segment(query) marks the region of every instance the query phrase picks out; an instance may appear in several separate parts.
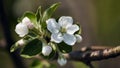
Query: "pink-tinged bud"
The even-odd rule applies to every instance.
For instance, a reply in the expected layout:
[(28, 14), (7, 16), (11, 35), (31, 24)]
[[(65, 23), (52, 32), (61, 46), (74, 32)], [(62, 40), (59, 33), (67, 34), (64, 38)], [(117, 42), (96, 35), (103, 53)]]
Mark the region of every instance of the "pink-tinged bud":
[(45, 56), (49, 56), (52, 51), (52, 50), (51, 46), (50, 46), (46, 45), (48, 46), (43, 46), (42, 50), (42, 54)]
[(22, 39), (17, 42), (19, 44), (17, 45), (23, 46), (25, 43), (26, 42)]

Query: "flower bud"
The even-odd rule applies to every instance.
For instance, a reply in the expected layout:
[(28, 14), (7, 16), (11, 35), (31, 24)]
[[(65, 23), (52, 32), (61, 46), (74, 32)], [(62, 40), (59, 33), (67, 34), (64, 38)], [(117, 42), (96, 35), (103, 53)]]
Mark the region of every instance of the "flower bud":
[(23, 39), (19, 40), (18, 43), (17, 41), (18, 45), (23, 46), (25, 43)]
[(77, 34), (74, 36), (76, 36), (77, 42), (81, 42), (82, 40), (82, 36), (81, 36)]
[(28, 34), (28, 29), (27, 25), (26, 25), (22, 23), (18, 23), (16, 26), (15, 31), (20, 37), (23, 37)]
[(57, 62), (58, 62), (60, 66), (64, 66), (67, 62), (68, 61), (64, 58), (58, 58)]
[(48, 46), (43, 46), (42, 50), (42, 54), (45, 56), (49, 56), (52, 51), (52, 48), (51, 47), (47, 45)]
[(33, 24), (28, 17), (24, 17), (22, 21), (23, 24), (26, 24), (29, 29), (31, 29), (35, 26)]

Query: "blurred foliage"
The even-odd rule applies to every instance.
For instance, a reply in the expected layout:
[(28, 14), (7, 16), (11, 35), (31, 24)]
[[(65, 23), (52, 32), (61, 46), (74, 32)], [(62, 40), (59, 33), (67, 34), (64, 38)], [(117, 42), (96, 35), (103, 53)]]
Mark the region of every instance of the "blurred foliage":
[(98, 17), (97, 23), (96, 23), (98, 27), (97, 26), (98, 32), (98, 37), (104, 45), (119, 45), (120, 41), (120, 32), (119, 28), (120, 30), (119, 24), (120, 26), (120, 6), (119, 8), (120, 4), (119, 5), (120, 1), (120, 0), (96, 0), (98, 1), (94, 1), (97, 13), (97, 17)]
[(90, 68), (88, 66), (81, 62), (73, 62), (73, 63), (75, 67), (76, 68)]
[(51, 63), (51, 64), (44, 62), (44, 59), (43, 61), (39, 61), (37, 58), (35, 61), (34, 59), (30, 66), (30, 68), (57, 68), (57, 66), (56, 65)]
[(0, 48), (0, 68), (14, 68), (13, 62), (12, 61), (10, 57), (8, 52), (3, 49)]

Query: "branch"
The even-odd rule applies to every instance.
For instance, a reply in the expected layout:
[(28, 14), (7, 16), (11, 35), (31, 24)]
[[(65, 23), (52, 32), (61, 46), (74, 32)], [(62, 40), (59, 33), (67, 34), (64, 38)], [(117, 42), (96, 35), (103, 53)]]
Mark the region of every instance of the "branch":
[[(94, 68), (92, 64), (90, 63), (93, 61), (98, 61), (107, 59), (114, 58), (120, 55), (120, 46), (114, 47), (115, 48), (107, 47), (96, 46), (93, 46), (89, 47), (84, 47), (79, 50), (80, 51), (75, 51), (65, 54), (63, 54), (66, 59), (75, 61), (79, 61), (84, 63), (90, 67), (90, 68)], [(40, 56), (36, 55), (38, 56), (33, 57), (39, 59), (40, 61), (45, 60), (45, 59)], [(58, 58), (58, 54), (56, 54), (56, 56), (52, 59), (55, 60)]]
[(111, 48), (105, 47), (106, 48), (102, 47), (103, 48), (97, 47), (84, 47), (79, 50), (81, 51), (74, 51), (68, 54), (64, 54), (65, 57), (69, 60), (80, 61), (88, 65), (89, 66), (91, 67), (89, 68), (93, 68), (92, 64), (90, 63), (93, 61), (97, 61), (111, 58), (114, 58), (120, 55), (120, 46), (116, 46), (118, 47)]

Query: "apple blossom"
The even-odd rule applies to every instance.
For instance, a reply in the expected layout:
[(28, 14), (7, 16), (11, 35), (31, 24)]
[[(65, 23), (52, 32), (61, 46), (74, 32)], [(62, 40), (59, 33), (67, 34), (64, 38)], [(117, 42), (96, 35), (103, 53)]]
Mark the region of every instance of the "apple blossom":
[(79, 26), (75, 24), (73, 24), (73, 20), (72, 17), (68, 16), (64, 16), (60, 17), (60, 19), (58, 20), (58, 24), (55, 20), (56, 19), (51, 18), (46, 21), (47, 25), (47, 29), (52, 33), (51, 37), (51, 41), (53, 41), (57, 43), (59, 43), (63, 41), (67, 44), (70, 45), (74, 45), (76, 41), (77, 41), (75, 36), (74, 33), (79, 30)]

